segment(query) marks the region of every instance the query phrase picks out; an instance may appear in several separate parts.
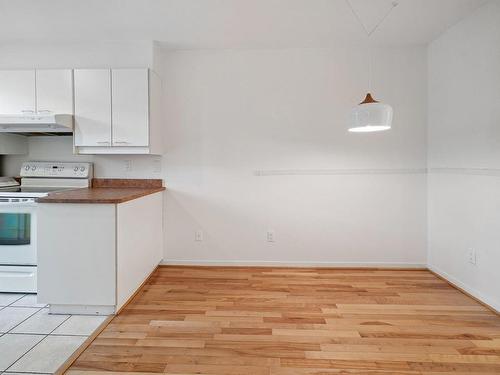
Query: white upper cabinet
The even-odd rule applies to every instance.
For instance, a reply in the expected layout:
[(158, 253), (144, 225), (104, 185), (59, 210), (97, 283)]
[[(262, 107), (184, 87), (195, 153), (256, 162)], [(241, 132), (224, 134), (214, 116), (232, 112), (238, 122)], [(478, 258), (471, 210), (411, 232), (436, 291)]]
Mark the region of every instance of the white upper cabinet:
[(2, 115), (9, 114), (7, 115), (15, 114), (32, 113), (36, 110), (35, 105), (35, 70), (10, 70), (8, 71), (0, 71), (0, 114)]
[(0, 114), (6, 114), (11, 115), (50, 112), (58, 114), (73, 114), (73, 77), (71, 69), (54, 69), (52, 70), (8, 70), (0, 71)]
[(111, 73), (112, 92), (112, 146), (142, 146), (147, 147), (149, 144), (149, 98), (148, 69), (113, 69)]
[(74, 95), (75, 123), (74, 142), (75, 146), (81, 146), (100, 147), (111, 146), (111, 74), (109, 69), (78, 69), (74, 71)]
[(53, 69), (49, 70), (36, 70), (36, 93), (37, 111), (40, 113), (48, 111), (58, 114), (73, 114), (73, 71), (70, 69)]
[(74, 140), (75, 152), (79, 154), (162, 154), (162, 149), (161, 127), (162, 123), (161, 108), (161, 82), (158, 76), (151, 70), (145, 69), (74, 70), (75, 126), (75, 135)]

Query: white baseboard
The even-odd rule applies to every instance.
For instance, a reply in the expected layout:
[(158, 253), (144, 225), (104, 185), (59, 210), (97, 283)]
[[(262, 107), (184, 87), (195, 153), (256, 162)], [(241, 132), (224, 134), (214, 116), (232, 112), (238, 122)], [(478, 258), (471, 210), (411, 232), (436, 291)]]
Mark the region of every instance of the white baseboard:
[(297, 261), (290, 262), (278, 261), (233, 261), (211, 260), (184, 260), (166, 259), (159, 264), (164, 265), (174, 265), (197, 266), (239, 266), (243, 267), (247, 266), (268, 267), (314, 267), (337, 268), (395, 268), (418, 269), (427, 269), (426, 265), (422, 263), (405, 263), (383, 262), (319, 262)]
[(461, 289), (472, 296), (485, 304), (489, 306), (498, 312), (500, 311), (500, 301), (496, 301), (490, 297), (485, 295), (473, 288), (467, 285), (459, 280), (453, 276), (447, 273), (432, 265), (428, 265), (427, 268), (433, 272), (437, 274), (455, 286)]

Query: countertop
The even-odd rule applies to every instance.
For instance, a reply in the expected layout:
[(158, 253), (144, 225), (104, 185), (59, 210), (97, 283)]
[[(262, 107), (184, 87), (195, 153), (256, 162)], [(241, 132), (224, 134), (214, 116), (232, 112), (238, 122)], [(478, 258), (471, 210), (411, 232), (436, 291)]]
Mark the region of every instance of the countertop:
[(38, 203), (82, 203), (105, 204), (117, 204), (122, 203), (165, 190), (161, 180), (152, 180), (108, 179), (98, 179), (93, 181), (92, 187), (75, 189), (51, 193), (48, 196), (37, 199)]

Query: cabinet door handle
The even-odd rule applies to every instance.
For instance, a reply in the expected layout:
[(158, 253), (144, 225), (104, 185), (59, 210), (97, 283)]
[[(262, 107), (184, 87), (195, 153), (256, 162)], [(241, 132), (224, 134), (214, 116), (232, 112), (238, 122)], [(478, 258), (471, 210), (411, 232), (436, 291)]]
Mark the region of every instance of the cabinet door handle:
[(130, 142), (124, 141), (115, 141), (112, 143), (117, 144), (130, 144)]
[(22, 110), (21, 113), (24, 114), (35, 114), (35, 111), (33, 110)]
[(95, 143), (99, 144), (103, 144), (108, 145), (111, 143), (108, 141), (98, 141)]
[(45, 114), (52, 113), (54, 112), (50, 110), (40, 109), (42, 110), (38, 110), (37, 113), (43, 113)]

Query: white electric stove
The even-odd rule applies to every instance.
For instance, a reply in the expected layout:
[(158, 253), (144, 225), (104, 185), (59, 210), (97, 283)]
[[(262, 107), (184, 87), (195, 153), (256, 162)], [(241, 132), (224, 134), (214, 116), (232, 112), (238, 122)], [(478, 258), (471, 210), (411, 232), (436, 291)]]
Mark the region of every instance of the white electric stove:
[(36, 213), (37, 199), (56, 191), (89, 187), (93, 176), (93, 168), (92, 163), (80, 162), (38, 162), (24, 162), (20, 172), (21, 180), (20, 184), (15, 178), (5, 177), (0, 177), (0, 292), (13, 292), (36, 293), (37, 257), (36, 245), (37, 229), (37, 217)]

